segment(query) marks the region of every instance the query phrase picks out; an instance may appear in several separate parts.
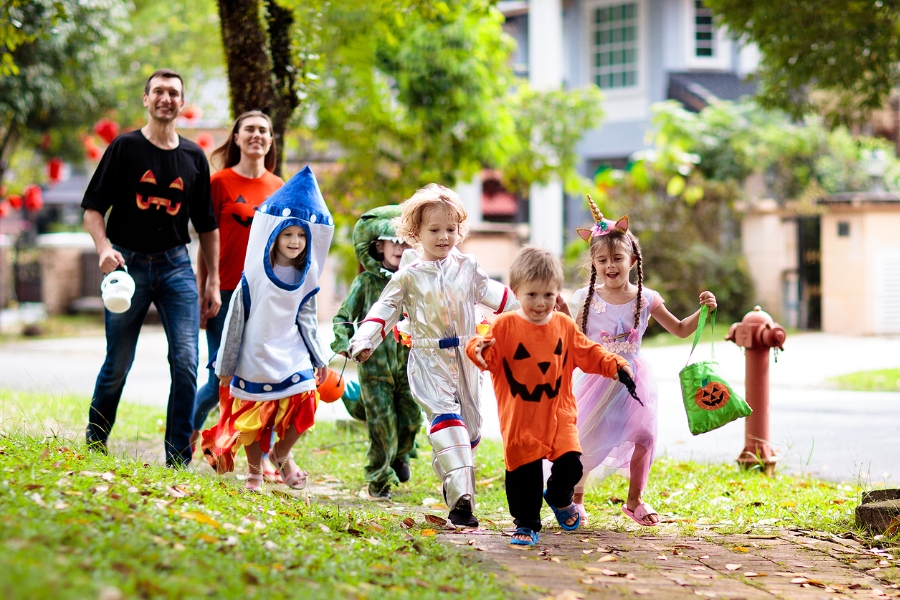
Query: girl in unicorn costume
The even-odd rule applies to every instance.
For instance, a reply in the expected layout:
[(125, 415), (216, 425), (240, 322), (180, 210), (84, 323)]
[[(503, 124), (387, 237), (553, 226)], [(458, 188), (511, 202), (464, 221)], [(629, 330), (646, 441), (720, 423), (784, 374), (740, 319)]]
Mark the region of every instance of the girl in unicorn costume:
[[(239, 293), (234, 294), (228, 310), (219, 352), (215, 360), (215, 371), (220, 380), (220, 419), (216, 426), (202, 433), (202, 449), (209, 463), (220, 473), (232, 471), (237, 447), (244, 446), (248, 457), (249, 473), (246, 488), (255, 491), (261, 488), (260, 460), (263, 452), (267, 452), (287, 485), (298, 490), (305, 487), (307, 474), (293, 462), (290, 450), (301, 434), (314, 424), (317, 382), (325, 380), (327, 359), (317, 338), (316, 293), (334, 231), (334, 224), (312, 172), (308, 166), (260, 205), (252, 223)], [(281, 440), (270, 447), (273, 429)]]

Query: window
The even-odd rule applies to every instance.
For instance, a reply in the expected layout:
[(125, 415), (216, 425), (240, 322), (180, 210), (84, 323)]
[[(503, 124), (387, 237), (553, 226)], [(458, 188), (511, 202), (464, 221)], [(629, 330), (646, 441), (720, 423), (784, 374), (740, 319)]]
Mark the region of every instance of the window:
[(715, 29), (713, 23), (712, 11), (704, 5), (703, 0), (694, 0), (694, 52), (696, 57), (715, 57)]
[(837, 224), (837, 235), (841, 237), (849, 237), (850, 233), (850, 222), (840, 221)]
[(610, 89), (636, 87), (638, 83), (638, 6), (636, 2), (595, 7), (592, 11), (591, 28), (592, 40), (592, 80), (599, 88)]

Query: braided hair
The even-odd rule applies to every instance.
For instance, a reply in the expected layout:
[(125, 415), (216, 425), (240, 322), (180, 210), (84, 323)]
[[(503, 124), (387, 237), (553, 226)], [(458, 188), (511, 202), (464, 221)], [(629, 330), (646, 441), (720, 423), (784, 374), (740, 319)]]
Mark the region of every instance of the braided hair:
[(582, 322), (582, 331), (587, 336), (587, 318), (595, 286), (597, 274), (594, 259), (595, 252), (605, 248), (611, 255), (619, 245), (629, 251), (636, 262), (637, 279), (636, 284), (638, 288), (635, 315), (634, 329), (638, 329), (640, 325), (640, 319), (643, 300), (642, 298), (643, 282), (642, 255), (640, 245), (636, 237), (629, 232), (613, 231), (606, 235), (591, 237), (590, 242), (590, 251), (591, 273), (583, 309)]

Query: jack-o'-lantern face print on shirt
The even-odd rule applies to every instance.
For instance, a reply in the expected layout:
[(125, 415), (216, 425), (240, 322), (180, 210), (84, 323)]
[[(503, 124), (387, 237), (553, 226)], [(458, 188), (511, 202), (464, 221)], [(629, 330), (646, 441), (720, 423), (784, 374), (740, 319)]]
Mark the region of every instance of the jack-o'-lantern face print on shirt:
[(170, 182), (159, 182), (152, 170), (147, 170), (140, 179), (136, 189), (136, 205), (141, 210), (163, 210), (172, 217), (178, 214), (184, 200), (184, 183), (181, 176)]
[(568, 350), (564, 354), (562, 339), (558, 339), (557, 345), (548, 347), (542, 344), (529, 344), (520, 342), (511, 356), (503, 356), (502, 362), (510, 393), (513, 398), (519, 397), (526, 402), (541, 402), (544, 397), (551, 400), (558, 396), (562, 380), (562, 373), (568, 363)]
[(233, 219), (242, 226), (248, 228), (252, 225), (253, 217), (259, 205), (255, 205), (248, 203), (240, 194), (230, 208)]

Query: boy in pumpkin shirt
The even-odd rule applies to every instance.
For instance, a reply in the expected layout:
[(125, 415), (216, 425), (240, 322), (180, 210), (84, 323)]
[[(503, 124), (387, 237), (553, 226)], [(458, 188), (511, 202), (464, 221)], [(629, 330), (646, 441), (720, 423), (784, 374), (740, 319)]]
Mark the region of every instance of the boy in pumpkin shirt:
[(582, 334), (570, 317), (555, 310), (563, 279), (562, 265), (548, 250), (526, 246), (516, 257), (510, 269), (510, 286), (521, 305), (520, 309), (499, 316), (485, 336), (474, 336), (466, 345), (467, 356), (481, 369), (491, 372), (499, 409), (506, 470), (506, 491), (509, 509), (517, 528), (511, 544), (533, 546), (539, 538), (543, 482), (542, 459), (553, 462), (544, 497), (563, 529), (571, 531), (579, 528), (580, 518), (572, 501), (574, 488), (582, 476), (581, 453), (576, 426), (577, 409), (572, 390), (573, 367), (616, 379), (620, 369), (631, 375), (628, 362)]

